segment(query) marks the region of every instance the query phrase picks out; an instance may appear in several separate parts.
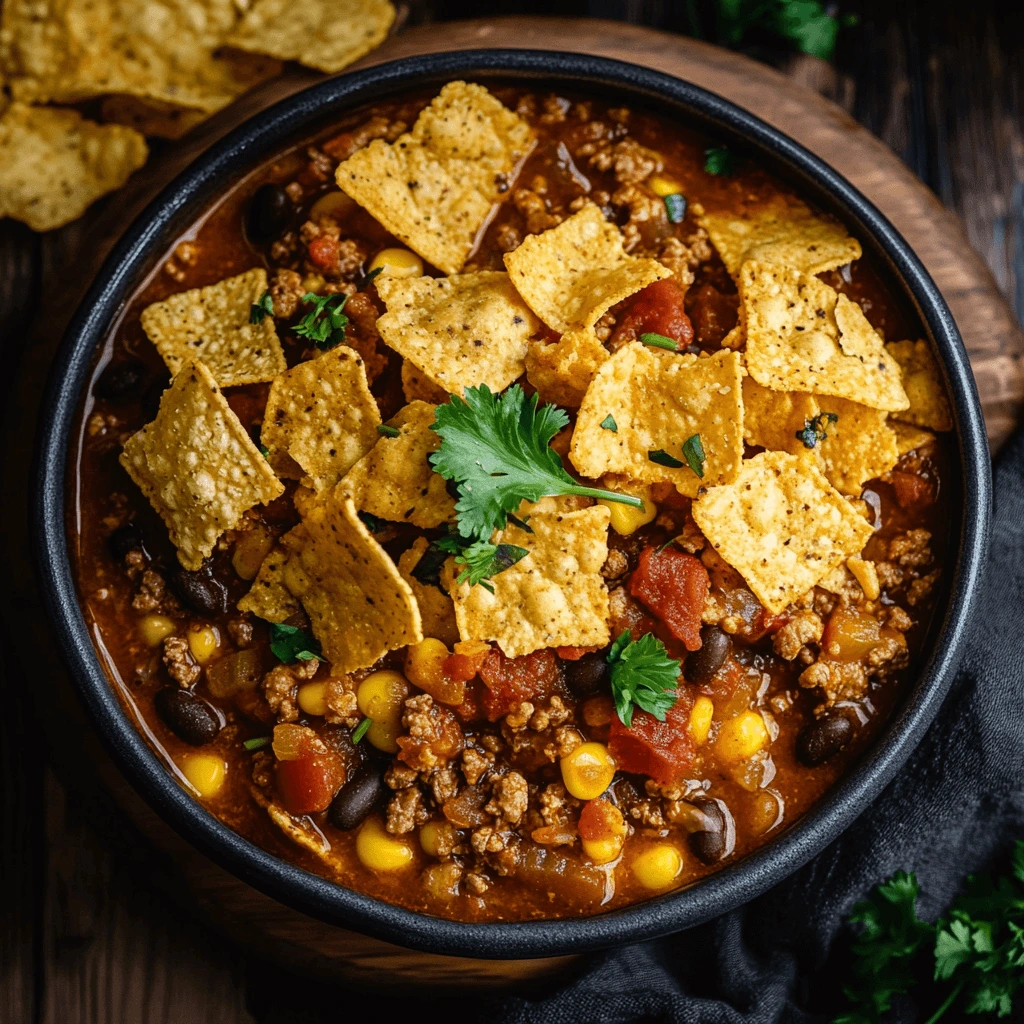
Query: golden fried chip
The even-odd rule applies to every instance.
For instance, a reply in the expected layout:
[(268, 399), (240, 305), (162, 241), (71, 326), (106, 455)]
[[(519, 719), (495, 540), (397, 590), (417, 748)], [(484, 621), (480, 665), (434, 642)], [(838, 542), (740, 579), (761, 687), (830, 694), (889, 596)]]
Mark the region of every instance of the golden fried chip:
[(450, 597), (437, 586), (422, 583), (412, 574), (430, 545), (426, 538), (420, 537), (399, 557), (398, 570), (410, 587), (420, 612), (423, 636), (437, 638), (450, 647), (460, 640), (453, 602)]
[(276, 333), (273, 316), (266, 315), (257, 325), (250, 322), (251, 308), (268, 288), (266, 270), (256, 268), (206, 287), (188, 290), (146, 307), (141, 314), (141, 324), (173, 375), (188, 361), (201, 360), (222, 387), (271, 381), (288, 367)]
[(812, 276), (763, 263), (746, 262), (740, 274), (740, 291), (747, 337), (745, 365), (758, 384), (780, 391), (800, 391), (845, 398), (875, 408), (891, 411), (907, 408), (908, 402), (901, 383), (898, 364), (886, 351), (881, 338), (871, 327), (858, 305)]
[(454, 518), (455, 501), (448, 493), (445, 479), (433, 471), (428, 456), (440, 447), (440, 437), (431, 427), (435, 418), (435, 405), (417, 401), (404, 407), (388, 422), (388, 426), (399, 431), (398, 437), (381, 436), (371, 450), (352, 467), (341, 482), (340, 489), (351, 497), (358, 509), (388, 520), (406, 522), (423, 529), (435, 528)]
[(482, 86), (458, 81), (447, 84), (418, 118), (412, 130), (390, 144), (378, 138), (338, 166), (337, 185), (363, 207), (389, 231), (434, 266), (448, 274), (458, 273), (476, 242), (477, 235), (499, 198), (507, 192), (518, 166), (533, 144), (533, 131), (527, 123), (505, 107)]
[(657, 280), (671, 276), (671, 271), (654, 259), (632, 257), (624, 251), (620, 229), (607, 221), (598, 206), (589, 204), (557, 226), (539, 234), (527, 236), (516, 250), (504, 256), (504, 261), (517, 290), (540, 319), (555, 331), (564, 332), (577, 328), (593, 326), (610, 307)]
[(422, 640), (421, 617), (412, 592), (392, 561), (361, 522), (350, 498), (330, 499), (309, 508), (303, 520), (308, 536), (298, 558), (306, 577), (299, 596), (324, 653), (335, 672), (349, 672), (372, 665), (387, 652)]
[(434, 405), (441, 404), (447, 401), (449, 397), (447, 390), (434, 383), (413, 363), (407, 359), (403, 359), (401, 369), (401, 376), (404, 396), (407, 402), (419, 400), (428, 402)]
[(754, 200), (738, 211), (706, 214), (698, 222), (707, 230), (713, 244), (730, 274), (737, 278), (744, 262), (754, 260), (814, 275), (852, 262), (862, 255), (860, 243), (851, 237), (841, 223), (825, 215), (815, 213), (801, 201), (793, 197), (778, 195), (769, 200)]
[(764, 452), (745, 462), (735, 483), (711, 488), (692, 505), (692, 517), (720, 556), (740, 573), (764, 607), (776, 615), (852, 555), (860, 553), (873, 531), (864, 518), (832, 487), (812, 460), (782, 452)]
[[(598, 478), (607, 473), (621, 474), (641, 483), (671, 482), (682, 495), (695, 496), (699, 488), (735, 480), (743, 454), (743, 411), (740, 356), (732, 351), (720, 351), (709, 357), (674, 353), (633, 342), (623, 347), (599, 369), (580, 407), (570, 451), (571, 462), (584, 477)], [(688, 465), (682, 445), (697, 434), (706, 457), (702, 478)], [(665, 465), (671, 459), (683, 465)]]
[(493, 577), (494, 594), (481, 585), (455, 584), (460, 567), (447, 563), (444, 577), (455, 602), (455, 613), (462, 639), (494, 640), (508, 657), (519, 657), (540, 649), (559, 646), (603, 646), (609, 642), (609, 597), (600, 570), (608, 556), (607, 532), (611, 514), (605, 506), (596, 505), (579, 511), (566, 513), (532, 512), (529, 518), (530, 534), (513, 525), (495, 534), (492, 542), (510, 544), (528, 549), (530, 553), (514, 565)]
[(255, 0), (225, 42), (229, 46), (286, 60), (295, 60), (307, 66), (331, 73), (339, 71), (376, 47), (384, 40), (395, 16), (395, 9), (387, 0)]
[(836, 419), (820, 421), (825, 437), (818, 442), (816, 448), (822, 459), (824, 473), (831, 484), (844, 494), (859, 496), (865, 482), (883, 475), (894, 467), (899, 457), (896, 436), (888, 424), (887, 413), (842, 399), (821, 395), (819, 402), (822, 413)]
[(9, 216), (24, 222), (36, 231), (47, 231), (61, 226), (79, 217), (94, 200), (124, 184), (128, 177), (145, 162), (148, 151), (144, 138), (133, 130), (117, 125), (99, 125), (85, 119), (75, 110), (31, 107), (15, 102), (0, 116), (0, 217)]
[(897, 450), (900, 457), (906, 454), (934, 441), (935, 434), (912, 425), (893, 420), (890, 425), (896, 437)]
[(104, 97), (101, 107), (101, 120), (129, 126), (148, 137), (180, 139), (209, 116), (204, 111), (153, 101), (146, 101), (134, 96), (117, 95)]
[(218, 49), (238, 18), (234, 0), (4, 0), (0, 59), (16, 99), (28, 102), (75, 102), (100, 95), (123, 94), (212, 113), (282, 69), (279, 62), (265, 57)]
[(807, 450), (806, 446), (798, 436), (819, 413), (820, 409), (815, 396), (806, 393), (774, 391), (759, 384), (749, 375), (743, 378), (742, 387), (744, 411), (743, 427), (745, 440), (750, 444), (768, 449), (799, 454)]
[(465, 387), (486, 384), (495, 392), (501, 391), (524, 372), (528, 339), (540, 326), (511, 285), (508, 273), (486, 271), (443, 278), (401, 278), (384, 276), (377, 280), (377, 289), (388, 310), (376, 323), (384, 342), (422, 370), (428, 379), (452, 393), (461, 395)]
[(271, 386), (260, 436), (262, 444), (270, 449), (272, 460), (279, 453), (287, 453), (308, 476), (309, 485), (319, 493), (334, 487), (355, 463), (371, 449), (378, 439), (377, 427), (381, 422), (376, 402), (369, 389), (362, 359), (350, 348), (339, 345), (316, 357), (301, 363), (279, 376)]
[(889, 343), (885, 348), (900, 365), (902, 372), (902, 382), (910, 404), (908, 408), (898, 412), (898, 418), (908, 423), (936, 431), (948, 431), (953, 429), (953, 420), (937, 366), (927, 342), (923, 340), (912, 341), (908, 340)]
[(284, 622), (301, 611), (301, 604), (288, 588), (288, 563), (301, 548), (306, 539), (305, 528), (300, 524), (282, 537), (264, 559), (248, 593), (237, 604), (238, 610), (251, 613), (267, 621), (277, 623)]
[(597, 338), (592, 327), (565, 332), (555, 343), (531, 342), (526, 357), (526, 370), (528, 379), (540, 395), (542, 401), (573, 408), (578, 407), (597, 371), (611, 355)]
[(163, 519), (184, 568), (197, 571), (224, 531), (235, 527), (244, 512), (255, 505), (270, 502), (284, 491), (282, 486), (225, 399), (211, 374), (201, 362), (184, 366), (163, 394), (156, 418), (127, 440), (119, 461)]

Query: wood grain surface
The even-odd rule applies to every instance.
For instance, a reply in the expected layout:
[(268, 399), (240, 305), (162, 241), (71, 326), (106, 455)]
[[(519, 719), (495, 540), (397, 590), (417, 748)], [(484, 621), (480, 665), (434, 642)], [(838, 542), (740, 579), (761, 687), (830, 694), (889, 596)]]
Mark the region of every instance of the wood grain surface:
[[(1024, 308), (1024, 59), (1019, 6), (981, 0), (965, 10), (960, 3), (867, 3), (855, 44), (838, 54), (837, 69), (810, 58), (794, 57), (780, 71), (684, 38), (611, 22), (505, 20), (473, 25), (423, 25), (390, 41), (365, 62), (459, 46), (529, 46), (601, 53), (679, 74), (740, 103), (818, 152), (870, 196), (915, 246), (948, 298), (968, 342), (994, 443), (1007, 435), (1022, 397), (1021, 334), (1006, 299)], [(379, 983), (372, 996), (301, 980), (317, 959), (300, 943), (286, 966), (223, 936), (195, 918), (208, 916), (183, 887), (183, 864), (199, 865), (169, 840), (154, 847), (97, 782), (90, 763), (103, 760), (83, 723), (70, 719), (58, 735), (40, 729), (40, 716), (65, 702), (50, 651), (32, 651), (9, 613), (12, 591), (30, 619), (37, 608), (13, 580), (4, 590), (3, 669), (0, 685), (0, 770), (4, 781), (0, 811), (0, 1022), (80, 1024), (332, 1021), (362, 1012), (424, 1012), (421, 995), (388, 1000)], [(68, 282), (87, 273), (103, 243), (130, 204), (118, 195), (83, 222), (41, 238), (12, 221), (0, 221), (0, 326), (7, 405), (3, 459), (7, 551), (24, 543), (24, 483), (28, 481), (32, 403), (20, 370), (45, 368), (63, 318), (70, 312)], [(568, 13), (599, 12), (679, 29), (678, 5), (651, 0), (533, 5)], [(268, 100), (316, 79), (301, 71), (220, 115), (203, 135), (211, 139)], [(412, 4), (413, 22), (474, 10), (468, 3)], [(453, 1002), (463, 1021), (488, 1018), (487, 1001)], [(168, 174), (186, 158), (179, 147), (164, 147), (160, 169)], [(389, 963), (371, 954), (366, 962), (391, 986)], [(221, 900), (216, 873), (204, 874), (208, 901)], [(942, 203), (917, 183), (922, 178), (941, 196)], [(427, 1009), (449, 1013), (443, 1001)]]

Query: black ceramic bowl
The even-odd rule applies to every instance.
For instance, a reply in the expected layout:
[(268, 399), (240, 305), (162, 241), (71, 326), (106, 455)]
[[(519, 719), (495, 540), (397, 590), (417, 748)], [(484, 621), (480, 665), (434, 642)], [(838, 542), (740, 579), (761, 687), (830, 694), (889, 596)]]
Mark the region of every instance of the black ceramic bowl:
[[(966, 353), (950, 312), (921, 263), (888, 221), (838, 173), (767, 124), (703, 89), (645, 68), (594, 57), (533, 51), (489, 50), (410, 58), (325, 81), (257, 115), (208, 150), (163, 191), (125, 233), (106, 262), (67, 331), (43, 407), (37, 456), (34, 517), (37, 565), (56, 636), (89, 712), (122, 772), (165, 820), (218, 863), (254, 887), (309, 915), (424, 951), (489, 958), (518, 958), (565, 954), (654, 937), (704, 922), (755, 897), (793, 872), (839, 835), (893, 777), (915, 747), (940, 706), (955, 671), (983, 562), (990, 508), (989, 456), (981, 413)], [(899, 706), (858, 762), (801, 820), (759, 850), (693, 886), (613, 912), (590, 917), (518, 923), (466, 924), (410, 912), (336, 885), (269, 854), (223, 825), (179, 786), (133, 725), (101, 668), (77, 600), (66, 540), (66, 460), (78, 401), (94, 355), (124, 303), (178, 233), (228, 185), (293, 139), (358, 105), (408, 90), (439, 85), (459, 76), (536, 82), (573, 90), (607, 94), (694, 125), (758, 161), (845, 222), (920, 317), (938, 355), (956, 421), (954, 444), (959, 473), (949, 494), (954, 560), (946, 573), (943, 596), (932, 623), (925, 662)]]

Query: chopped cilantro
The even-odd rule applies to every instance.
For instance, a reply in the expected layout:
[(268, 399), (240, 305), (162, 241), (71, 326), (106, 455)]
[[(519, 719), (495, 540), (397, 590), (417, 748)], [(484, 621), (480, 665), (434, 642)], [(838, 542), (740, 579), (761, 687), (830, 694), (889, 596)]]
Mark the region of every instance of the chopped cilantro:
[(835, 424), (838, 420), (837, 414), (831, 413), (820, 413), (819, 415), (805, 422), (805, 427), (794, 435), (800, 440), (807, 449), (814, 449), (818, 442), (827, 439), (826, 424)]
[(617, 423), (610, 413), (600, 424), (601, 427), (612, 432), (617, 432)]
[(529, 516), (528, 515), (524, 521), (511, 513), (507, 513), (508, 522), (527, 533), (532, 535), (534, 532), (532, 528), (528, 525)]
[(357, 745), (365, 735), (373, 722), (369, 717), (365, 717), (351, 734), (352, 744)]
[(315, 305), (313, 310), (304, 317), (294, 329), (295, 333), (312, 341), (318, 348), (326, 350), (345, 340), (345, 328), (349, 321), (342, 310), (349, 296), (342, 294), (319, 296), (311, 292), (302, 296), (302, 303)]
[(454, 534), (436, 541), (438, 548), (455, 556), (455, 564), (464, 567), (456, 580), (458, 584), (468, 583), (471, 587), (480, 584), (490, 592), (495, 593), (490, 578), (509, 568), (530, 553), (528, 549), (509, 544), (494, 545), (488, 541), (475, 541), (467, 543), (464, 539)]
[(569, 423), (567, 413), (551, 404), (538, 408), (538, 395), (527, 399), (521, 387), (515, 384), (502, 395), (493, 394), (486, 385), (466, 389), (464, 398), (452, 395), (447, 403), (438, 405), (433, 429), (442, 437), (440, 449), (430, 455), (430, 463), (441, 476), (456, 483), (458, 498), (456, 505), (458, 530), (463, 538), (486, 541), (494, 530), (506, 526), (508, 513), (517, 510), (523, 500), (536, 501), (544, 496), (573, 495), (595, 497), (639, 507), (643, 504), (639, 497), (579, 485), (565, 469), (558, 454), (550, 448), (551, 438)]
[(319, 657), (320, 649), (318, 642), (299, 628), (282, 623), (271, 623), (270, 630), (270, 647), (273, 654), (282, 662), (288, 664), (297, 660), (306, 661)]
[(393, 438), (399, 437), (401, 433), (400, 429), (385, 424), (381, 424), (376, 427), (378, 434), (386, 437)]
[(725, 145), (705, 149), (705, 163), (704, 168), (705, 172), (714, 175), (728, 176), (732, 174), (736, 168), (737, 158)]
[(252, 427), (250, 431), (250, 436), (256, 446), (264, 458), (269, 459), (270, 449), (261, 442), (261, 427), (258, 425)]
[(704, 465), (706, 461), (706, 456), (699, 433), (687, 439), (682, 446), (682, 450), (687, 463), (693, 472), (700, 478), (704, 478)]
[(440, 577), (440, 571), (450, 554), (434, 542), (424, 552), (411, 572), (412, 577), (425, 586), (434, 586), (441, 590)]
[(273, 302), (269, 290), (263, 293), (255, 303), (251, 305), (250, 314), (250, 324), (260, 324), (268, 314), (274, 316)]
[(627, 728), (631, 728), (634, 706), (646, 711), (660, 721), (664, 721), (667, 711), (675, 704), (677, 697), (675, 686), (680, 673), (680, 663), (668, 657), (664, 644), (652, 634), (645, 634), (638, 641), (632, 642), (630, 630), (625, 630), (613, 644), (606, 659), (610, 667), (610, 683), (618, 717)]
[(357, 290), (362, 291), (366, 289), (383, 271), (385, 267), (381, 266), (375, 268), (367, 273), (359, 282), (357, 286)]
[(664, 202), (669, 222), (675, 224), (681, 223), (685, 218), (687, 207), (687, 200), (681, 193), (674, 193), (664, 197)]
[(387, 525), (386, 521), (365, 511), (359, 511), (357, 515), (371, 533), (378, 533), (384, 530)]
[(639, 336), (639, 340), (644, 344), (651, 347), (656, 347), (674, 351), (679, 351), (679, 342), (658, 333), (644, 333)]
[(261, 736), (244, 741), (242, 745), (246, 751), (253, 752), (263, 749), (271, 744), (272, 740), (271, 736)]
[(652, 462), (670, 468), (680, 468), (685, 464), (662, 449), (654, 450), (648, 452), (648, 459)]

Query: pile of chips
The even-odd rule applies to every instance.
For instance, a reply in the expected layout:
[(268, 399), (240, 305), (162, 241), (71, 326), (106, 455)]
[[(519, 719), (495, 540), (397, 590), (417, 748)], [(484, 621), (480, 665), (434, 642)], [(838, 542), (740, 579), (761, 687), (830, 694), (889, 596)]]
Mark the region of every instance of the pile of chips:
[[(0, 15), (0, 215), (20, 219), (36, 230), (50, 230), (74, 220), (97, 198), (120, 187), (147, 158), (146, 137), (177, 138), (249, 89), (282, 71), (281, 61), (292, 60), (326, 72), (339, 71), (377, 46), (385, 38), (396, 13), (388, 0), (120, 0), (5, 0)], [(85, 105), (88, 116), (70, 105)]]

